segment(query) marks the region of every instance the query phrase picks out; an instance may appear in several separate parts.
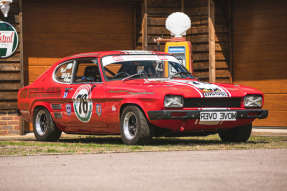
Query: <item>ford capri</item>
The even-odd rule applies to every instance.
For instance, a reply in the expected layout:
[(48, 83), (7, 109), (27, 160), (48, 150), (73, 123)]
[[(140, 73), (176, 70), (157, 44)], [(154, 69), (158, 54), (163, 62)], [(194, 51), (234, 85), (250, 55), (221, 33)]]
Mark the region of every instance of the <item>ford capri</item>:
[(70, 134), (113, 135), (120, 135), (123, 142), (130, 145), (137, 144), (148, 144), (155, 136), (203, 136), (218, 133), (223, 142), (244, 142), (249, 139), (252, 129), (252, 122), (257, 118), (262, 119), (267, 117), (268, 111), (262, 109), (264, 100), (262, 92), (252, 88), (239, 85), (211, 83), (199, 81), (173, 56), (163, 52), (143, 51), (107, 51), (103, 52), (84, 53), (64, 58), (53, 65), (35, 81), (31, 84), (20, 89), (18, 93), (18, 109), (24, 120), (32, 122), (33, 126), (33, 131), (37, 140), (44, 141), (54, 141), (59, 139), (62, 132)]

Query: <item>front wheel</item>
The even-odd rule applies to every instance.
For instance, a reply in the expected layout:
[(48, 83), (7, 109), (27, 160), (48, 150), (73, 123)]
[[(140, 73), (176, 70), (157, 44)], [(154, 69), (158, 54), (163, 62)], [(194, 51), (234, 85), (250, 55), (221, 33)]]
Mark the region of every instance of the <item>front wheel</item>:
[(220, 137), (223, 142), (244, 142), (248, 141), (249, 138), (251, 134), (252, 130), (252, 123), (250, 123), (250, 124), (242, 126), (234, 127), (236, 128), (226, 129), (220, 130), (218, 133)]
[(57, 128), (48, 110), (44, 108), (38, 108), (34, 111), (33, 122), (33, 128), (34, 134), (37, 140), (42, 141), (55, 141), (59, 139), (61, 135), (62, 131)]
[(124, 110), (121, 116), (121, 123), (120, 121), (121, 127), (121, 135), (122, 141), (126, 144), (130, 145), (141, 144), (148, 144), (151, 140), (152, 139), (150, 126), (149, 125), (143, 113), (138, 107), (134, 106), (127, 106)]

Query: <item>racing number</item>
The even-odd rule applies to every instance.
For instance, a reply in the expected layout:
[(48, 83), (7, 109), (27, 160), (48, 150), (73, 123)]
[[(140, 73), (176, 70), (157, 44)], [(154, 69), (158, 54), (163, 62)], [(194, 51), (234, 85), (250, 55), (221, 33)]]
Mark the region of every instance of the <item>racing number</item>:
[(88, 110), (88, 107), (87, 94), (79, 94), (76, 99), (77, 99), (77, 100), (79, 103), (78, 108), (79, 114), (82, 114), (82, 112), (85, 114), (87, 114)]
[(74, 94), (73, 97), (73, 105), (76, 116), (79, 120), (83, 122), (87, 122), (90, 120), (93, 108), (93, 104), (91, 100), (88, 98), (90, 98), (91, 88), (89, 85), (83, 85), (79, 87), (78, 88)]

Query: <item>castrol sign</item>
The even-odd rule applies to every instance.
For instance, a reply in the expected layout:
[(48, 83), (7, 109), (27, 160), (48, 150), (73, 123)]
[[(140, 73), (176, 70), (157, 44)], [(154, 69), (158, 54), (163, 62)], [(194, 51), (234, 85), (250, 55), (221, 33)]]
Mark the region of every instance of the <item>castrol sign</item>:
[(17, 32), (14, 27), (10, 24), (6, 22), (2, 21), (0, 21), (0, 58), (6, 58), (11, 56), (16, 50), (18, 46), (18, 42), (19, 40)]

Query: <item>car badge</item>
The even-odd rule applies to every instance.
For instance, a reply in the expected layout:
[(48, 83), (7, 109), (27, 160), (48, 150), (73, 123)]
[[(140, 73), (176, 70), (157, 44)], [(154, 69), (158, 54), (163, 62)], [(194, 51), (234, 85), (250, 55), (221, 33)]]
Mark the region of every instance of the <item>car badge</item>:
[(65, 91), (64, 94), (63, 98), (66, 98), (67, 97), (69, 92), (67, 91)]
[(66, 104), (66, 111), (68, 116), (72, 115), (71, 114), (71, 108), (72, 108), (71, 104)]
[(98, 116), (99, 117), (100, 117), (102, 113), (102, 109), (101, 104), (96, 104), (96, 112)]

